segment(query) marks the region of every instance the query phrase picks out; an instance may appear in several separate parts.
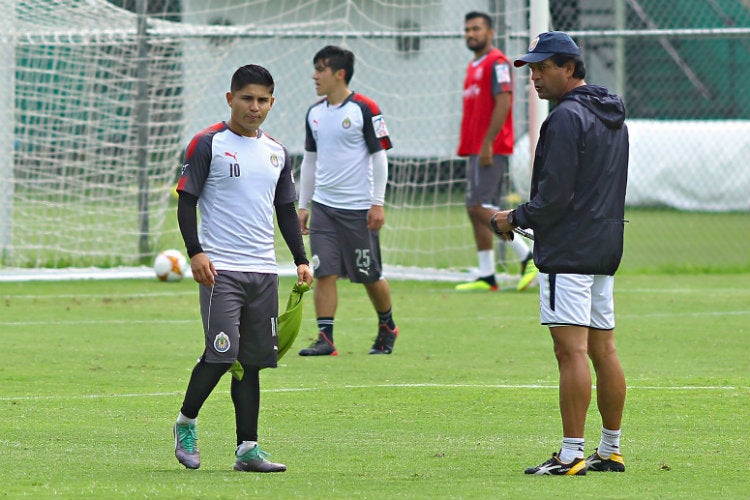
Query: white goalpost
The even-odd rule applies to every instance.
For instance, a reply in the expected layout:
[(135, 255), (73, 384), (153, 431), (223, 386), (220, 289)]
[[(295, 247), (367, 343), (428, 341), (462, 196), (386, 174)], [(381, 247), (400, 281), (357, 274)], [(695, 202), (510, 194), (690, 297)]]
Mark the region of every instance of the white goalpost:
[(382, 234), (384, 259), (390, 271), (436, 278), (436, 270), (455, 278), (476, 264), (474, 244), (464, 206), (464, 160), (455, 156), (461, 111), (461, 92), (465, 67), (472, 55), (463, 42), (463, 15), (470, 10), (488, 11), (497, 20), (498, 44), (511, 43), (513, 52), (529, 43), (510, 38), (509, 19), (526, 19), (525, 2), (410, 0), (386, 3), (361, 0), (275, 1), (211, 0), (60, 0), (54, 3), (32, 0), (16, 5), (17, 22), (4, 41), (15, 64), (4, 65), (3, 84), (15, 98), (2, 103), (3, 124), (14, 138), (13, 161), (2, 164), (9, 171), (3, 189), (15, 203), (4, 206), (8, 228), (3, 229), (3, 266), (37, 268), (136, 265), (146, 263), (161, 249), (179, 244), (171, 193), (179, 168), (179, 156), (190, 135), (229, 115), (223, 97), (233, 70), (244, 63), (264, 64), (275, 76), (277, 103), (263, 128), (283, 142), (298, 161), (303, 151), (305, 109), (317, 99), (311, 77), (313, 55), (327, 43), (350, 47), (357, 57), (352, 88), (379, 101), (396, 147), (390, 151), (390, 178), (387, 201), (387, 224)]
[[(14, 59), (15, 43), (13, 34), (15, 23), (15, 0), (10, 5), (8, 10), (0, 20), (0, 151), (12, 152), (14, 148), (14, 137), (13, 124), (15, 63)], [(14, 168), (13, 155), (8, 154), (4, 160), (0, 162), (0, 197), (3, 201), (0, 205), (0, 260), (4, 260), (10, 253), (12, 249), (12, 229), (14, 198), (13, 172)]]

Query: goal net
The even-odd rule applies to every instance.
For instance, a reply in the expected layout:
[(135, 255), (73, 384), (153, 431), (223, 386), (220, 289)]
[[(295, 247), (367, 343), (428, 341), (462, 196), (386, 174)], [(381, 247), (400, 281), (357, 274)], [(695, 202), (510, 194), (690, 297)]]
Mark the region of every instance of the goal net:
[[(177, 228), (173, 193), (181, 152), (192, 134), (229, 116), (224, 96), (235, 68), (252, 62), (269, 68), (276, 81), (276, 103), (263, 128), (286, 145), (297, 166), (303, 152), (305, 111), (317, 98), (312, 79), (312, 56), (327, 43), (345, 46), (357, 55), (351, 89), (373, 97), (382, 107), (393, 141), (386, 205), (386, 225), (381, 235), (385, 263), (392, 268), (433, 277), (462, 275), (477, 263), (474, 242), (464, 205), (465, 160), (456, 156), (464, 70), (472, 55), (463, 42), (463, 17), (470, 10), (488, 11), (494, 20), (498, 46), (511, 57), (525, 52), (530, 36), (530, 0), (108, 0), (3, 0), (5, 14), (0, 21), (0, 149), (6, 153), (0, 163), (0, 267), (130, 266), (149, 262), (160, 249), (183, 247)], [(719, 131), (713, 139), (724, 174), (733, 177), (721, 192), (706, 192), (705, 165), (674, 173), (695, 157), (696, 133), (686, 142), (669, 126), (671, 165), (662, 165), (661, 175), (638, 185), (658, 154), (663, 120), (733, 120), (730, 130), (745, 130), (750, 113), (747, 93), (735, 88), (730, 101), (720, 99), (722, 86), (715, 68), (729, 68), (734, 86), (748, 80), (748, 7), (742, 2), (709, 1), (723, 12), (707, 7), (686, 9), (684, 2), (635, 0), (549, 2), (548, 26), (572, 32), (582, 47), (592, 81), (625, 95), (631, 118), (645, 120), (635, 156), (648, 165), (631, 165), (630, 204), (666, 206), (696, 210), (750, 210), (747, 181), (734, 155), (739, 149), (722, 145), (734, 135)], [(506, 194), (508, 205), (527, 196), (529, 177), (528, 71), (515, 71), (514, 114), (517, 141)], [(674, 177), (701, 188), (701, 197), (712, 200), (710, 207), (679, 184), (670, 193), (690, 199), (689, 205), (659, 195)], [(499, 247), (500, 265), (515, 272), (514, 254)], [(291, 261), (280, 239), (279, 263)], [(677, 97), (668, 95), (668, 89), (679, 89)]]
[[(224, 97), (232, 73), (240, 64), (255, 63), (266, 66), (275, 77), (277, 102), (263, 128), (282, 141), (297, 161), (303, 152), (305, 111), (317, 98), (312, 80), (312, 56), (327, 43), (350, 47), (357, 57), (352, 88), (379, 101), (394, 141), (383, 245), (388, 264), (407, 267), (458, 269), (474, 265), (473, 240), (464, 208), (464, 161), (455, 156), (460, 119), (463, 72), (471, 54), (462, 41), (463, 14), (472, 8), (486, 10), (486, 2), (327, 0), (312, 1), (148, 0), (140, 1), (62, 0), (54, 1), (14, 1), (13, 15), (3, 20), (3, 53), (11, 54), (3, 72), (0, 114), (7, 139), (4, 150), (13, 152), (12, 161), (3, 162), (2, 190), (13, 203), (5, 205), (1, 236), (4, 266), (48, 267), (130, 265), (149, 261), (155, 252), (169, 246), (181, 247), (171, 194), (179, 168), (179, 156), (190, 135), (229, 116)], [(491, 13), (502, 23), (502, 12)]]

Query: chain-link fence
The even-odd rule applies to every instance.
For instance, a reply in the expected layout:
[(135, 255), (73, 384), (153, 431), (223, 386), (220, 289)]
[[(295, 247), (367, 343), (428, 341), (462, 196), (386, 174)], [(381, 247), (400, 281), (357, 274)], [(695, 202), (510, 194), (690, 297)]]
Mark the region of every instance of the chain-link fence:
[(630, 173), (627, 198), (631, 223), (627, 229), (626, 264), (642, 268), (747, 267), (750, 257), (750, 94), (744, 90), (750, 77), (750, 3), (736, 0), (681, 1), (677, 0), (620, 0), (614, 1), (581, 0), (550, 3), (551, 27), (571, 34), (581, 46), (588, 71), (587, 82), (604, 85), (625, 98), (631, 139)]
[[(136, 263), (165, 247), (181, 246), (170, 196), (182, 148), (193, 133), (229, 116), (223, 97), (234, 68), (252, 62), (268, 67), (277, 80), (276, 103), (264, 127), (287, 146), (296, 164), (303, 150), (305, 109), (317, 99), (311, 79), (313, 54), (327, 43), (351, 48), (357, 57), (352, 88), (375, 99), (383, 109), (394, 144), (387, 202), (387, 225), (382, 237), (387, 265), (460, 270), (475, 264), (474, 242), (464, 208), (465, 160), (456, 156), (464, 71), (472, 55), (463, 42), (463, 16), (469, 10), (487, 11), (495, 21), (497, 45), (512, 58), (526, 51), (530, 38), (531, 0), (401, 0), (390, 2), (363, 0), (61, 0), (5, 0), (11, 3), (0, 25), (0, 137), (11, 156), (0, 162), (0, 193), (7, 202), (0, 206), (0, 247), (4, 266), (116, 265)], [(589, 83), (604, 85), (625, 98), (632, 140), (624, 270), (750, 270), (750, 94), (743, 91), (750, 74), (750, 7), (746, 0), (550, 0), (549, 27), (569, 32), (582, 48)], [(514, 71), (516, 150), (512, 158), (513, 189), (507, 202), (517, 202), (527, 194), (529, 168), (528, 69)]]

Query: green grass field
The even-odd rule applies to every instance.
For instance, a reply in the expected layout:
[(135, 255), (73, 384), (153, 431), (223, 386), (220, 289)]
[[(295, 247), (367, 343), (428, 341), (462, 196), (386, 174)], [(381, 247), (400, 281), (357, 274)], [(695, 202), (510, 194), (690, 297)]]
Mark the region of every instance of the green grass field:
[[(169, 248), (184, 249), (176, 218), (176, 199), (170, 198), (166, 207), (156, 204), (151, 215), (149, 245), (152, 253), (139, 260), (139, 224), (136, 203), (115, 202), (119, 211), (108, 211), (95, 204), (71, 204), (63, 209), (46, 203), (15, 202), (15, 220), (26, 221), (13, 229), (13, 252), (0, 255), (0, 267), (107, 267), (149, 264), (156, 253)], [(629, 221), (625, 229), (625, 251), (619, 274), (704, 272), (715, 273), (750, 273), (750, 212), (689, 212), (657, 208), (628, 208), (625, 215)], [(403, 200), (390, 200), (386, 212), (386, 225), (381, 234), (384, 262), (389, 265), (440, 269), (463, 270), (476, 266), (476, 250), (465, 208), (463, 191), (457, 190), (448, 197), (444, 194), (405, 206)], [(289, 254), (282, 237), (277, 236), (277, 253), (280, 263), (290, 262)], [(68, 227), (67, 220), (76, 220), (80, 225)], [(508, 265), (515, 272), (515, 263)]]
[[(627, 467), (625, 474), (602, 473), (573, 478), (525, 477), (523, 468), (539, 463), (559, 448), (560, 426), (557, 405), (557, 373), (548, 332), (538, 324), (537, 293), (458, 294), (451, 283), (393, 281), (394, 312), (402, 332), (392, 356), (367, 356), (375, 331), (373, 313), (361, 287), (341, 282), (336, 332), (338, 358), (300, 358), (295, 352), (312, 340), (315, 331), (312, 296), (306, 296), (303, 332), (278, 369), (262, 372), (261, 442), (273, 459), (288, 464), (287, 473), (262, 475), (233, 472), (234, 426), (228, 375), (207, 402), (198, 421), (203, 467), (190, 472), (174, 460), (171, 431), (192, 366), (203, 347), (194, 282), (170, 284), (144, 280), (0, 283), (0, 388), (0, 479), (3, 497), (176, 498), (468, 498), (750, 498), (748, 467), (750, 391), (750, 274), (694, 275), (625, 275), (617, 279), (618, 344), (629, 385), (622, 445)], [(599, 423), (593, 406), (587, 428), (587, 454), (598, 444)], [(283, 278), (282, 296), (291, 288), (291, 280)]]
[[(625, 250), (618, 274), (666, 273), (750, 273), (750, 212), (713, 213), (655, 209), (630, 208), (626, 211)], [(443, 206), (438, 210), (397, 209), (389, 208), (386, 215), (387, 224), (382, 233), (384, 262), (391, 265), (462, 269), (476, 266), (476, 249), (464, 205)], [(160, 249), (185, 247), (176, 228), (168, 232), (156, 245)], [(281, 237), (277, 237), (278, 262), (289, 262), (288, 252)]]

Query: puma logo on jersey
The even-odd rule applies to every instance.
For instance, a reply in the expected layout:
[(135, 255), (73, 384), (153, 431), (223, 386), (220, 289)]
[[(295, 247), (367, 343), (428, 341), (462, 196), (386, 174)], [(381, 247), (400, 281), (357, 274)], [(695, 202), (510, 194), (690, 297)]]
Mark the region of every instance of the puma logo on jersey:
[(224, 154), (226, 157), (230, 157), (234, 159), (236, 163), (238, 161), (237, 156), (238, 153), (234, 153), (234, 154), (227, 152), (224, 153)]

